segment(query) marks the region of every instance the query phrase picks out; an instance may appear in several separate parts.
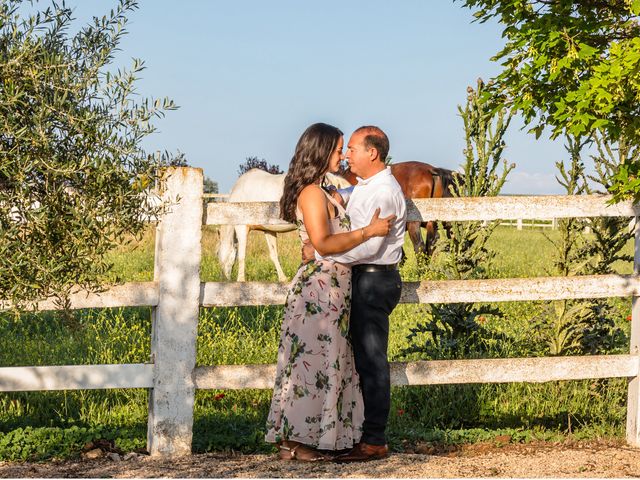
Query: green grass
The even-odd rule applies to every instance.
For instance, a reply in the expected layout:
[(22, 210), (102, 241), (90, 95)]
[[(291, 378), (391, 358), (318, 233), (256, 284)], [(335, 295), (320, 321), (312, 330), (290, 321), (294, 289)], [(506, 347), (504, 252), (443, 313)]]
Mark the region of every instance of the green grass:
[[(531, 439), (554, 439), (571, 435), (578, 438), (623, 437), (626, 411), (626, 380), (620, 379), (590, 381), (552, 382), (544, 384), (503, 384), (401, 387), (393, 390), (389, 434), (392, 447), (400, 451), (407, 441), (441, 441), (445, 442), (482, 441), (507, 432), (516, 441)], [(147, 392), (143, 390), (99, 390), (59, 392), (25, 392), (0, 394), (0, 459), (42, 458), (74, 455), (88, 438), (107, 438), (126, 451), (146, 445)], [(70, 319), (56, 312), (17, 315), (0, 314), (0, 366), (123, 363), (147, 362), (150, 350), (151, 311), (148, 307), (76, 311)], [(275, 363), (282, 312), (282, 306), (201, 308), (197, 346), (197, 365)], [(194, 451), (228, 450), (270, 451), (271, 447), (263, 443), (264, 426), (271, 394), (265, 390), (198, 391), (195, 398)], [(497, 228), (490, 246), (498, 252), (489, 271), (493, 278), (544, 276), (552, 271), (552, 248), (545, 235), (553, 238), (557, 232), (532, 229)], [(509, 357), (538, 355), (543, 347), (532, 348), (532, 327), (546, 302), (512, 302), (500, 304), (504, 318), (488, 318), (486, 328), (504, 333), (510, 341), (495, 345), (490, 356)], [(128, 243), (112, 253), (113, 277), (126, 281), (153, 280), (154, 233), (150, 230), (141, 241)], [(429, 308), (424, 305), (399, 305), (392, 315), (389, 357), (396, 362), (420, 358), (419, 354), (403, 355), (410, 328), (429, 317)], [(246, 273), (248, 280), (277, 281), (262, 234), (250, 234)], [(222, 281), (222, 274), (215, 255), (217, 236), (215, 227), (204, 227), (203, 238), (202, 281)], [(284, 271), (291, 278), (299, 265), (299, 244), (296, 233), (280, 235), (279, 251)], [(630, 299), (610, 299), (616, 311), (615, 322), (629, 334)], [(420, 271), (407, 241), (408, 258), (400, 273), (407, 282), (420, 279)], [(620, 273), (630, 273), (631, 265), (618, 265)]]

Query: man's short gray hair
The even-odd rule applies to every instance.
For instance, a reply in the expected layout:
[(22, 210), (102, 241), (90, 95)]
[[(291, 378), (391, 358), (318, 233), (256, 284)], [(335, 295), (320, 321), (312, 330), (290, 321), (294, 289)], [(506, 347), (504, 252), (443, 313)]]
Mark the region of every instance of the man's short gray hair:
[(382, 129), (376, 126), (363, 126), (356, 129), (354, 133), (365, 133), (364, 142), (365, 147), (369, 149), (374, 147), (378, 151), (379, 157), (382, 162), (385, 163), (389, 152), (389, 139)]

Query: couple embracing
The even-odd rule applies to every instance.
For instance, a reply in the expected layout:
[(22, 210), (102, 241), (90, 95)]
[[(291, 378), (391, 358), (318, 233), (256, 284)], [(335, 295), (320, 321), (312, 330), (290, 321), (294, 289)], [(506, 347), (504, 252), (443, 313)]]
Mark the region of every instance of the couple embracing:
[[(286, 301), (279, 347), (276, 380), (267, 425), (266, 441), (279, 445), (280, 458), (286, 460), (314, 461), (331, 459), (346, 462), (385, 458), (388, 452), (385, 431), (390, 405), (390, 380), (387, 353), (390, 314), (400, 299), (401, 281), (397, 266), (401, 258), (406, 218), (406, 204), (401, 188), (385, 164), (390, 145), (386, 135), (379, 127), (363, 126), (353, 133), (343, 155), (343, 133), (336, 127), (319, 123), (310, 126), (301, 136), (290, 164), (280, 204), (282, 218), (297, 225), (303, 245), (303, 259), (309, 261), (301, 266), (293, 280)], [(336, 172), (344, 158), (359, 181), (351, 192), (332, 192), (322, 186), (326, 172)], [(343, 452), (330, 458), (326, 453)]]

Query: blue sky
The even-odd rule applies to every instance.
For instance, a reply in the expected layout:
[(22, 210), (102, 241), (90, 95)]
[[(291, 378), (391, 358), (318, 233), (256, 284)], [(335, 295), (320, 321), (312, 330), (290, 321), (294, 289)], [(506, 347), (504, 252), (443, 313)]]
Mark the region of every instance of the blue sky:
[[(221, 192), (228, 192), (237, 177), (238, 166), (249, 156), (257, 156), (286, 169), (300, 133), (311, 123), (322, 121), (336, 125), (348, 134), (362, 124), (377, 124), (389, 134), (393, 162), (416, 160), (455, 170), (462, 162), (464, 133), (456, 105), (464, 104), (467, 86), (496, 74), (500, 67), (489, 60), (502, 46), (499, 25), (473, 23), (471, 12), (452, 0), (404, 0), (400, 2), (366, 0), (307, 2), (292, 0), (183, 0), (141, 0), (140, 9), (132, 13), (116, 62), (119, 67), (129, 65), (132, 57), (143, 59), (147, 67), (137, 87), (142, 96), (171, 97), (181, 107), (156, 123), (160, 131), (145, 142), (146, 148), (184, 152), (190, 164), (204, 169), (205, 174), (218, 182)], [(515, 120), (508, 135), (505, 158), (517, 166), (503, 192), (538, 194), (562, 193), (555, 179), (555, 162), (566, 157), (562, 143), (536, 138), (520, 130), (522, 124)], [(104, 0), (68, 0), (80, 23), (93, 15), (102, 16), (117, 3)]]

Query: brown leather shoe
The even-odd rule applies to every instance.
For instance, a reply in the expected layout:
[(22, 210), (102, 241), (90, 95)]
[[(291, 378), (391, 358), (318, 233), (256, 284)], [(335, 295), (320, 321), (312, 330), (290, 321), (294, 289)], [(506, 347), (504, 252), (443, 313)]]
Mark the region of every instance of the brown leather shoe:
[(383, 459), (388, 456), (388, 445), (373, 445), (362, 442), (358, 442), (351, 451), (345, 454), (337, 456), (334, 460), (336, 462), (359, 462), (372, 460)]

